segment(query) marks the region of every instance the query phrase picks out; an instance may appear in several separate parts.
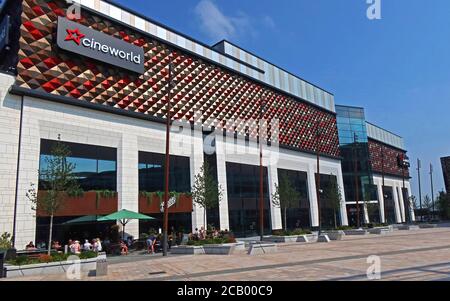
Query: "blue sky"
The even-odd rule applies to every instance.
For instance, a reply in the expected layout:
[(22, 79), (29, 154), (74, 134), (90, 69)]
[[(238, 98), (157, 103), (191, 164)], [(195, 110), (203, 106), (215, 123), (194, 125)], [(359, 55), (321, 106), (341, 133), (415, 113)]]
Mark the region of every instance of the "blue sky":
[(165, 1), (115, 0), (120, 3), (207, 44), (213, 44), (225, 38), (256, 54), (333, 93), (338, 104), (345, 104), (365, 107), (367, 120), (404, 136), (412, 165), (413, 194), (418, 195), (416, 161), (418, 157), (422, 159), (422, 194), (430, 194), (430, 184), (428, 170), (430, 162), (435, 166), (435, 190), (442, 190), (444, 186), (439, 157), (450, 154), (450, 0), (381, 0), (381, 20), (369, 20), (366, 15), (368, 5), (365, 0), (210, 0), (177, 0)]

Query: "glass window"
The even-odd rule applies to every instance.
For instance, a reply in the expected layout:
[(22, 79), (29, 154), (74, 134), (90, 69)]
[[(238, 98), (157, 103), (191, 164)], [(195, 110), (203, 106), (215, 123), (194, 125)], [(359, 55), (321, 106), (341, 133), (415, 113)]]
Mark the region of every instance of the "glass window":
[[(164, 191), (164, 176), (165, 172), (164, 168), (165, 156), (162, 154), (143, 152), (139, 152), (139, 190), (144, 191), (151, 192)], [(170, 156), (170, 167), (169, 190), (183, 193), (191, 191), (190, 174), (190, 157)]]
[[(67, 161), (75, 165), (74, 174), (78, 181), (81, 189), (84, 191), (101, 190), (106, 190), (117, 191), (117, 179), (116, 156), (117, 151), (113, 148), (82, 144), (63, 142), (68, 148), (70, 152)], [(40, 169), (43, 172), (47, 167), (47, 160), (51, 157), (52, 149), (57, 141), (42, 139), (41, 142)], [(45, 184), (41, 177), (39, 184), (40, 189), (45, 189), (46, 182)]]
[[(253, 236), (258, 235), (259, 223), (259, 166), (247, 165), (227, 162), (226, 167), (227, 175), (228, 203), (230, 230), (234, 232), (236, 236)], [(263, 188), (264, 190), (264, 223), (265, 227), (264, 231), (267, 233), (271, 231), (270, 216), (270, 201), (268, 191), (268, 187), (267, 168), (264, 168)]]

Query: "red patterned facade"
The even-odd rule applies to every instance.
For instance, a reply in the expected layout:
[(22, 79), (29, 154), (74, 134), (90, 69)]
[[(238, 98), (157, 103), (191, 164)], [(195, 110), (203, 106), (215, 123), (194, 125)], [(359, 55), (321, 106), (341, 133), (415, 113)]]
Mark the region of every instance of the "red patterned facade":
[[(372, 171), (376, 173), (383, 173), (383, 163), (384, 165), (384, 174), (402, 177), (402, 169), (399, 165), (398, 160), (398, 155), (406, 155), (406, 152), (393, 147), (388, 146), (375, 140), (370, 139), (368, 144)], [(409, 176), (409, 169), (405, 167), (404, 171), (404, 175), (407, 179)], [(384, 161), (382, 155), (384, 152)]]
[[(339, 147), (336, 119), (334, 114), (270, 89), (243, 76), (180, 50), (169, 49), (168, 45), (153, 38), (149, 35), (144, 35), (82, 9), (82, 18), (79, 22), (94, 29), (144, 48), (145, 56), (145, 74), (141, 75), (132, 74), (93, 60), (68, 54), (56, 48), (55, 39), (58, 16), (65, 16), (66, 1), (23, 0), (23, 8), (18, 70), (17, 86), (72, 98), (100, 106), (105, 106), (154, 117), (165, 118), (168, 87), (168, 66), (171, 59), (174, 66), (174, 86), (172, 90), (172, 116), (176, 119), (193, 123), (201, 119), (204, 126), (224, 127), (230, 130), (230, 125), (225, 125), (224, 120), (258, 120), (260, 111), (261, 99), (265, 99), (266, 107), (265, 120), (279, 119), (280, 125), (280, 133), (271, 133), (274, 142), (305, 151), (315, 151), (316, 143), (316, 122), (321, 121), (322, 131), (320, 152), (332, 156), (339, 156)], [(246, 135), (246, 126), (242, 125), (234, 129), (241, 135)], [(254, 138), (258, 135), (256, 129), (248, 134)]]

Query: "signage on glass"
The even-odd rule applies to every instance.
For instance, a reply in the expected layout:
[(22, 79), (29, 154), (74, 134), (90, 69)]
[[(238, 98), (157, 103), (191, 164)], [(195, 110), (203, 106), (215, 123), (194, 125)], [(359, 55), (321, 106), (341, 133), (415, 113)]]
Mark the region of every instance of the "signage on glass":
[(126, 42), (112, 36), (94, 30), (78, 23), (69, 20), (63, 17), (58, 17), (57, 40), (57, 44), (59, 48), (119, 67), (141, 74), (145, 73), (144, 62), (144, 52), (143, 48)]

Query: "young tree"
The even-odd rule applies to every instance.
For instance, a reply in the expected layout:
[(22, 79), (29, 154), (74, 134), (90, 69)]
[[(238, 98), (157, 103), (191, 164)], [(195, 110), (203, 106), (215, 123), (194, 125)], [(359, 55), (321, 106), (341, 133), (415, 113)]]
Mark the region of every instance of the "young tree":
[(204, 208), (204, 224), (205, 229), (207, 228), (206, 221), (206, 211), (218, 207), (222, 198), (223, 192), (221, 187), (214, 178), (208, 163), (205, 161), (201, 168), (199, 173), (195, 176), (194, 180), (194, 184), (192, 190), (192, 196), (194, 203)]
[(328, 185), (324, 191), (324, 198), (329, 201), (329, 203), (333, 211), (335, 230), (337, 227), (337, 213), (340, 209), (342, 201), (342, 195), (341, 190), (339, 185), (336, 180), (331, 180), (330, 185)]
[(67, 157), (70, 156), (70, 151), (68, 147), (60, 141), (60, 137), (52, 148), (49, 156), (45, 158), (45, 163), (39, 173), (39, 177), (42, 189), (45, 193), (38, 195), (35, 185), (31, 183), (31, 188), (28, 190), (27, 195), (28, 199), (32, 202), (32, 209), (41, 211), (50, 216), (50, 220), (48, 246), (48, 253), (50, 256), (53, 227), (53, 221), (55, 213), (62, 207), (65, 199), (68, 196), (79, 190), (78, 182), (77, 182), (74, 172), (76, 165), (67, 161)]
[(428, 220), (430, 219), (430, 211), (431, 211), (433, 206), (431, 198), (427, 195), (426, 195), (423, 201), (423, 213), (426, 213)]
[(287, 209), (294, 208), (298, 205), (300, 197), (300, 193), (295, 189), (287, 175), (283, 174), (280, 178), (279, 185), (280, 186), (276, 185), (275, 191), (272, 197), (272, 203), (283, 210), (284, 224), (284, 230), (287, 230)]
[(437, 206), (441, 218), (446, 220), (450, 219), (450, 194), (443, 191), (441, 193), (440, 191), (437, 201)]

